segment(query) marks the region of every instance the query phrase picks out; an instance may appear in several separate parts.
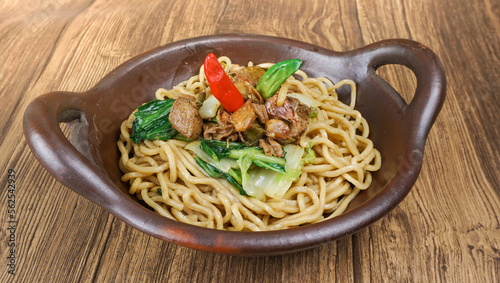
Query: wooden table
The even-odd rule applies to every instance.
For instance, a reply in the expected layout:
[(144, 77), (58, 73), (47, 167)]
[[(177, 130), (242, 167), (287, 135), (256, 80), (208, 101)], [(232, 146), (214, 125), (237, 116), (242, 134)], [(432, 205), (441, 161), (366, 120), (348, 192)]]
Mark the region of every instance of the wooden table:
[[(295, 281), (302, 282), (401, 281), (500, 282), (500, 115), (500, 4), (499, 0), (387, 1), (255, 1), (164, 1), (42, 0), (38, 1), (4, 1), (0, 6), (0, 83), (1, 181), (0, 282), (52, 282), (93, 281), (104, 282), (199, 281), (230, 282), (249, 281), (262, 282)], [(423, 168), (417, 183), (406, 199), (389, 214), (368, 228), (335, 242), (302, 252), (281, 256), (256, 258), (236, 257), (202, 252), (164, 242), (133, 229), (91, 202), (61, 185), (42, 168), (28, 148), (22, 132), (22, 114), (29, 103), (37, 96), (53, 90), (83, 91), (91, 87), (111, 70), (138, 53), (180, 39), (220, 33), (254, 33), (292, 38), (338, 51), (351, 50), (379, 40), (391, 38), (409, 38), (423, 43), (436, 52), (444, 64), (448, 79), (447, 99), (427, 141)], [(379, 73), (409, 100), (417, 84), (410, 72), (402, 66), (386, 66)], [(15, 222), (10, 222), (9, 205), (13, 192), (15, 196)], [(15, 275), (9, 274), (11, 257), (15, 257)], [(15, 179), (15, 191), (8, 191), (8, 179)], [(8, 245), (15, 241), (15, 253)]]

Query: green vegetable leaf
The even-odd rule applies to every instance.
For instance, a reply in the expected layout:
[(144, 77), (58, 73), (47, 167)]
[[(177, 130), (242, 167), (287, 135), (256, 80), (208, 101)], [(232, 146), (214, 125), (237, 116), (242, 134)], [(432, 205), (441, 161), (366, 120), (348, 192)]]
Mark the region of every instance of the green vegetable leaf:
[(245, 146), (243, 144), (232, 142), (228, 142), (213, 140), (202, 140), (200, 146), (201, 149), (211, 156), (214, 160), (218, 161), (229, 156), (232, 149), (237, 149), (242, 148)]
[(242, 137), (243, 135), (245, 145), (251, 147), (253, 147), (258, 146), (259, 142), (259, 138), (260, 139), (264, 136), (265, 132), (264, 128), (261, 124), (256, 121), (254, 121), (250, 127), (246, 130), (242, 132)]
[(286, 182), (288, 181), (292, 182), (297, 180), (300, 176), (302, 173), (302, 171), (298, 169), (288, 169), (284, 175), (281, 175), (276, 179), (281, 182), (282, 181)]
[(238, 189), (239, 194), (245, 196), (249, 196), (238, 181), (230, 175), (221, 171), (215, 167), (207, 163), (200, 158), (196, 156), (195, 159), (196, 162), (210, 177), (220, 179), (224, 179), (229, 182), (232, 186)]
[(172, 126), (169, 120), (170, 111), (175, 100), (173, 99), (160, 100), (156, 99), (138, 107), (138, 111), (134, 113), (135, 117), (132, 128), (131, 140), (135, 143), (140, 143), (141, 140), (155, 140), (153, 139), (165, 140), (169, 139), (178, 134), (178, 133)]
[(291, 184), (299, 178), (302, 173), (302, 157), (304, 153), (304, 148), (291, 144), (289, 144), (282, 147), (286, 154), (285, 174), (257, 167), (249, 171), (251, 181), (253, 186), (260, 188), (267, 196), (276, 199), (281, 199), (286, 193), (291, 186)]
[(224, 141), (212, 140), (204, 140), (204, 142), (208, 145), (212, 147), (221, 147), (230, 149), (230, 150), (243, 148), (246, 146), (242, 144), (237, 142)]
[(253, 159), (252, 154), (245, 154), (245, 155), (238, 159), (237, 162), (239, 166), (241, 171), (242, 181), (242, 186), (244, 189), (250, 196), (255, 197), (259, 199), (265, 199), (265, 197), (263, 191), (259, 188), (253, 185), (251, 178), (248, 171), (253, 162)]
[(314, 162), (316, 157), (314, 150), (312, 148), (314, 144), (311, 142), (307, 148), (305, 148), (306, 155), (302, 158), (302, 165)]
[(318, 108), (317, 108), (313, 106), (310, 107), (311, 111), (309, 117), (310, 118), (316, 117), (318, 114)]
[(192, 142), (191, 140), (182, 135), (183, 134), (177, 133), (179, 134), (176, 134), (173, 138), (177, 140), (188, 142)]
[(292, 59), (277, 63), (269, 68), (260, 79), (256, 87), (257, 91), (261, 94), (264, 99), (267, 99), (274, 95), (274, 93), (278, 90), (282, 83), (299, 69), (302, 63), (301, 59)]
[(241, 171), (239, 170), (235, 170), (237, 169), (230, 168), (227, 173), (228, 174), (232, 177), (240, 184), (242, 184), (242, 180)]
[(219, 170), (213, 166), (207, 163), (200, 158), (196, 156), (195, 159), (195, 160), (197, 163), (210, 177), (219, 179), (222, 178), (222, 171)]
[(267, 163), (260, 160), (253, 160), (253, 164), (254, 164), (262, 168), (263, 168), (275, 171), (281, 173), (285, 174), (286, 173), (285, 168), (285, 166), (280, 164), (274, 163)]
[[(197, 156), (197, 162), (205, 171), (210, 177), (228, 180), (232, 184), (237, 183), (245, 193), (244, 195), (255, 197), (261, 199), (265, 198), (264, 192), (257, 186), (253, 185), (252, 177), (249, 174), (254, 167), (265, 169), (264, 171), (273, 171), (282, 175), (286, 174), (285, 166), (287, 159), (271, 156), (267, 156), (261, 148), (257, 147), (247, 147), (240, 143), (211, 140), (200, 140), (187, 145), (186, 149), (193, 151)], [(228, 166), (232, 162), (236, 161), (237, 166)]]

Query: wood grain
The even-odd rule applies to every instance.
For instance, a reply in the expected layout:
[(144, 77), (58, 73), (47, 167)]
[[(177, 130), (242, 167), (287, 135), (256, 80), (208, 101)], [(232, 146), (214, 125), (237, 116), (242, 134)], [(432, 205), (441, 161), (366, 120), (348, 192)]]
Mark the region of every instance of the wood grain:
[[(3, 1), (0, 6), (0, 101), (2, 106), (0, 160), (2, 190), (0, 243), (1, 249), (0, 282), (144, 282), (159, 281), (240, 282), (333, 282), (430, 282), (500, 282), (500, 104), (500, 4), (497, 0), (389, 1), (306, 0), (294, 1), (166, 1), (40, 0), (36, 1)], [(219, 33), (250, 33), (280, 36), (300, 40), (338, 51), (351, 50), (382, 39), (407, 38), (422, 42), (436, 52), (443, 62), (448, 78), (447, 99), (427, 142), (422, 172), (413, 190), (397, 208), (372, 226), (344, 239), (302, 252), (281, 256), (256, 258), (234, 257), (197, 251), (160, 241), (131, 228), (92, 203), (61, 185), (45, 171), (30, 152), (22, 133), (22, 115), (29, 102), (41, 94), (56, 90), (82, 91), (91, 87), (112, 69), (140, 52), (180, 39)], [(6, 264), (9, 253), (8, 241), (7, 184), (9, 168), (16, 171), (16, 274), (10, 275)], [(410, 102), (416, 85), (415, 77), (405, 67), (388, 65), (377, 72), (392, 85)]]

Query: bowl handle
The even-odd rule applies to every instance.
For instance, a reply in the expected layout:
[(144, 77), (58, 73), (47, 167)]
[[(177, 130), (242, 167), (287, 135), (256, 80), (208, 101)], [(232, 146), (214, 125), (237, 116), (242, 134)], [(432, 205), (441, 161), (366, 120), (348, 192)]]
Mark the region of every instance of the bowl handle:
[(101, 206), (106, 207), (113, 198), (114, 192), (105, 189), (113, 185), (111, 180), (100, 172), (96, 165), (91, 162), (74, 147), (68, 140), (63, 133), (59, 125), (60, 122), (68, 122), (80, 118), (82, 113), (86, 113), (85, 106), (85, 94), (68, 92), (52, 92), (43, 95), (35, 99), (27, 108), (24, 115), (24, 134), (31, 149), (34, 154), (43, 166), (59, 181), (79, 194), (82, 195)]
[(402, 109), (412, 131), (417, 135), (418, 139), (424, 141), (444, 102), (446, 89), (446, 76), (442, 65), (438, 57), (427, 47), (415, 41), (403, 39), (393, 39), (378, 42), (363, 48), (363, 56), (368, 59), (368, 71), (371, 76), (381, 80), (375, 72), (379, 67), (390, 64), (397, 64), (406, 66), (415, 74), (417, 81), (416, 90), (412, 100), (408, 105), (404, 105)]

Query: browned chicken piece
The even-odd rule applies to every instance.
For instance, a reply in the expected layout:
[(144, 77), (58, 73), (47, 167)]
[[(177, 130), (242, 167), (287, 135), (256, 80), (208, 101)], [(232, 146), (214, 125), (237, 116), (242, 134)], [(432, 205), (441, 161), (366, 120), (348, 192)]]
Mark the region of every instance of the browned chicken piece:
[(303, 120), (308, 121), (309, 117), (311, 113), (311, 108), (306, 105), (302, 103), (297, 99), (292, 97), (287, 97), (286, 102), (288, 102), (293, 109), (294, 109), (297, 116)]
[(277, 157), (282, 157), (284, 156), (284, 152), (282, 148), (280, 143), (279, 143), (273, 139), (269, 137), (268, 136), (268, 141), (270, 145), (271, 145), (273, 149), (276, 154)]
[(272, 146), (265, 141), (264, 139), (260, 139), (259, 142), (259, 147), (263, 149), (264, 153), (269, 156), (273, 156), (275, 154)]
[(275, 118), (287, 120), (291, 120), (295, 118), (296, 116), (295, 110), (288, 100), (291, 98), (287, 98), (282, 106), (278, 106), (277, 103), (277, 99), (278, 95), (277, 94), (266, 100), (265, 106), (268, 113), (271, 118)]
[(261, 104), (253, 103), (251, 104), (255, 113), (257, 117), (257, 119), (261, 124), (265, 125), (269, 119), (265, 105)]
[(229, 71), (229, 75), (231, 79), (246, 101), (247, 100), (251, 100), (253, 102), (260, 103), (264, 102), (259, 92), (255, 88), (260, 78), (265, 72), (265, 70), (257, 66), (248, 67), (240, 66), (234, 63)]
[(234, 127), (238, 132), (242, 132), (248, 129), (256, 118), (256, 113), (255, 115), (254, 109), (250, 100), (247, 100), (241, 107), (232, 114), (230, 120), (234, 125)]
[(175, 101), (172, 106), (169, 116), (169, 120), (171, 123), (173, 128), (187, 138), (191, 140), (196, 140), (201, 134), (203, 126), (203, 121), (199, 114), (199, 110), (195, 103), (195, 98), (191, 96), (185, 95), (180, 95)]
[(223, 124), (230, 124), (231, 114), (223, 109), (219, 109), (219, 110), (216, 117), (217, 121)]
[(230, 71), (229, 69), (229, 74), (233, 74), (239, 76), (239, 77), (244, 79), (250, 83), (251, 85), (255, 87), (260, 79), (264, 74), (266, 70), (258, 66), (248, 66), (250, 67), (241, 66), (237, 64), (232, 64)]
[(238, 133), (234, 128), (232, 125), (228, 126), (220, 126), (216, 123), (210, 122), (203, 124), (203, 133), (204, 139), (209, 140), (223, 140), (236, 141), (238, 138)]
[(294, 143), (298, 143), (302, 135), (307, 129), (307, 122), (303, 120), (298, 119), (298, 120), (287, 121), (276, 119), (270, 119), (266, 125), (266, 135), (269, 137), (275, 138), (279, 143), (283, 144)]
[(274, 138), (281, 143), (289, 143), (298, 142), (302, 134), (306, 131), (310, 110), (307, 106), (301, 103), (298, 99), (287, 97), (282, 107), (276, 105), (277, 95), (275, 95), (266, 101), (265, 107), (271, 120), (266, 123), (266, 128), (267, 136)]
[(235, 129), (233, 124), (230, 121), (231, 115), (227, 112), (221, 109), (218, 110), (216, 118), (217, 123), (207, 122), (203, 124), (203, 135), (204, 139), (209, 140), (219, 140), (226, 139), (232, 141), (236, 141), (238, 138), (238, 133)]
[(286, 122), (282, 120), (276, 119), (272, 119), (267, 122), (265, 126), (266, 132), (268, 137), (274, 138), (280, 140), (287, 140), (290, 136), (290, 128)]
[(298, 119), (299, 120), (294, 120), (289, 124), (290, 132), (288, 138), (288, 142), (298, 142), (303, 134), (307, 129), (307, 122), (306, 120)]
[(259, 146), (263, 149), (265, 154), (269, 156), (274, 156), (281, 157), (285, 156), (282, 148), (280, 144), (273, 139), (269, 137), (268, 136), (267, 141), (261, 138), (259, 141)]

